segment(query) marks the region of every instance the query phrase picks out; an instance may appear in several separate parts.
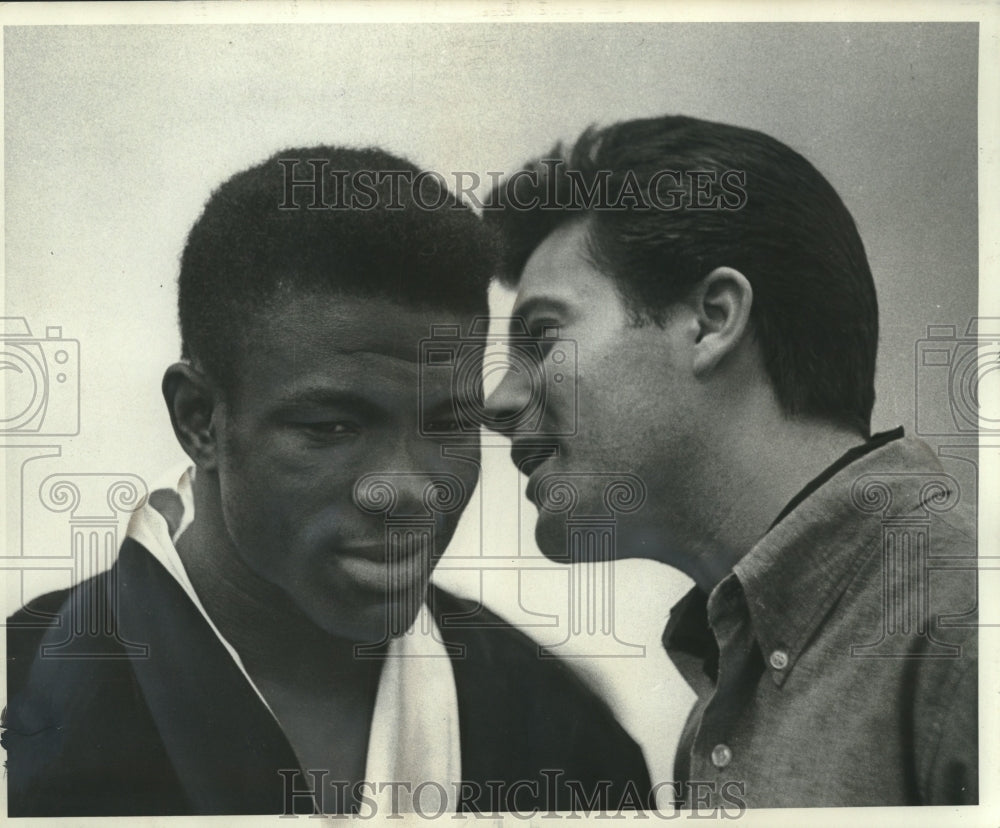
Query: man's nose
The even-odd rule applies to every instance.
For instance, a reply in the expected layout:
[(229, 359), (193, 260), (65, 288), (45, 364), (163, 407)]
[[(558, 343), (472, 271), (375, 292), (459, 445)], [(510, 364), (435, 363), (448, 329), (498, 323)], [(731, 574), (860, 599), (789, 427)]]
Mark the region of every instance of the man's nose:
[(414, 518), (439, 520), (451, 513), (458, 513), (464, 507), (472, 493), (474, 482), (450, 472), (423, 472), (388, 470), (366, 474), (355, 483), (355, 501), (362, 510), (392, 520)]
[(491, 430), (506, 434), (514, 433), (524, 418), (525, 413), (531, 406), (532, 383), (525, 367), (514, 363), (509, 363), (497, 387), (489, 394), (484, 403), (484, 425)]
[(459, 463), (443, 455), (440, 444), (430, 439), (416, 437), (399, 441), (389, 450), (380, 453), (373, 464), (375, 470), (363, 476), (356, 493), (365, 511), (384, 511), (395, 517), (433, 513), (446, 513), (462, 506), (467, 501), (476, 482), (476, 475), (471, 473), (464, 463)]

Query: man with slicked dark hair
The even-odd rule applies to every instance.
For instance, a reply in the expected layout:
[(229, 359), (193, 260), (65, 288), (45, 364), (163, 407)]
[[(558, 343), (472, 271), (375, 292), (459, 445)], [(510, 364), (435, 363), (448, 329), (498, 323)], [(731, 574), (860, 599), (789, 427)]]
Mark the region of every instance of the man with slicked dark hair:
[[(559, 147), (510, 176), (489, 196), (486, 215), (503, 236), (502, 279), (515, 287), (518, 328), (576, 343), (575, 383), (560, 382), (566, 368), (554, 361), (561, 349), (540, 347), (534, 386), (525, 372), (508, 372), (486, 406), (490, 422), (511, 436), (513, 460), (528, 477), (527, 495), (540, 509), (535, 535), (543, 553), (562, 560), (582, 552), (568, 541), (567, 500), (582, 514), (601, 514), (606, 476), (628, 474), (645, 488), (642, 506), (616, 518), (616, 557), (648, 557), (681, 569), (695, 584), (672, 611), (662, 642), (697, 697), (676, 751), (675, 778), (680, 800), (694, 807), (714, 807), (738, 790), (749, 807), (969, 804), (978, 801), (977, 662), (974, 514), (930, 447), (898, 430), (870, 433), (879, 322), (875, 288), (860, 235), (840, 196), (812, 164), (792, 149), (759, 131), (671, 115), (587, 130), (570, 150)], [(925, 572), (929, 554), (951, 560), (951, 571)], [(541, 418), (521, 417), (541, 392)]]

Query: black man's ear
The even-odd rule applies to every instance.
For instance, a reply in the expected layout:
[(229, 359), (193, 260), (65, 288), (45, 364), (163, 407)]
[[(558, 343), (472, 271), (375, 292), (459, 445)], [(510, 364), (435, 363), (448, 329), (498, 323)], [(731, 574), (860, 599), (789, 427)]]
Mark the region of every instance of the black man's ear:
[(216, 462), (216, 437), (213, 425), (213, 415), (218, 396), (212, 385), (202, 373), (187, 363), (179, 362), (167, 367), (162, 382), (162, 390), (176, 438), (186, 453), (200, 470), (214, 470)]

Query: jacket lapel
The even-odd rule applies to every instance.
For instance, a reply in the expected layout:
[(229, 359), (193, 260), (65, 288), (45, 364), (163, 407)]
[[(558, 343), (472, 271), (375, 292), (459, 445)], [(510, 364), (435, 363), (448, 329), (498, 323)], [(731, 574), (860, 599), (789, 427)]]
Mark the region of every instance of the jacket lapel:
[(298, 760), (277, 722), (184, 591), (151, 554), (133, 539), (124, 541), (116, 567), (118, 571), (117, 631), (125, 641), (149, 646), (147, 656), (132, 656), (132, 667), (178, 777), (189, 798), (193, 812), (205, 814), (282, 813), (285, 806), (284, 781), (279, 770), (298, 770)]

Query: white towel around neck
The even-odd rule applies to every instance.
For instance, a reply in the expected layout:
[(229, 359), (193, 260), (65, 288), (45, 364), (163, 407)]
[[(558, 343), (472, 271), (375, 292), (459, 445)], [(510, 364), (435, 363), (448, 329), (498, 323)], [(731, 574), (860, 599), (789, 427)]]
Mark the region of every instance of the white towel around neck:
[[(391, 640), (378, 685), (366, 761), (366, 795), (375, 801), (376, 812), (385, 816), (395, 811), (403, 813), (414, 812), (413, 792), (421, 795), (420, 813), (454, 812), (457, 805), (461, 768), (457, 696), (452, 666), (434, 620), (424, 602), (408, 633)], [(150, 552), (177, 581), (205, 619), (266, 707), (272, 710), (246, 670), (235, 648), (224, 638), (200, 602), (173, 543), (194, 519), (193, 485), (194, 467), (187, 467), (170, 475), (165, 485), (155, 487), (154, 492), (177, 494), (184, 509), (172, 534), (165, 517), (147, 501), (133, 513), (126, 533)], [(372, 811), (370, 804), (362, 815)], [(442, 790), (448, 800), (441, 801)]]

